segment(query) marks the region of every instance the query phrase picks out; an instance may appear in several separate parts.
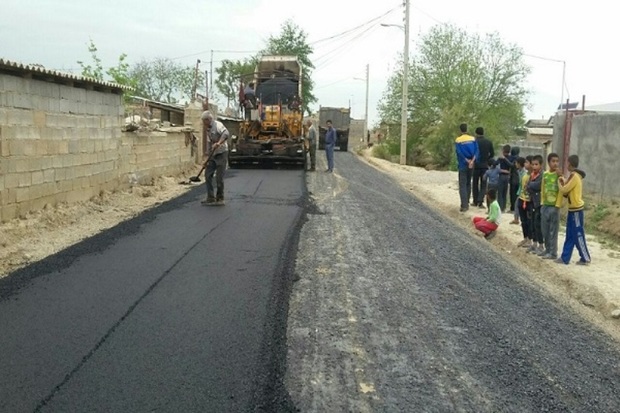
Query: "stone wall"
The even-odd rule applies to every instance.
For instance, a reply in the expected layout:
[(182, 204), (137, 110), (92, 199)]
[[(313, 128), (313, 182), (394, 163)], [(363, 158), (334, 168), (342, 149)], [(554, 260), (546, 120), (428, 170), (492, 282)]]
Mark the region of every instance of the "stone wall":
[(122, 134), (121, 130), (123, 111), (121, 94), (75, 87), (69, 85), (0, 73), (0, 220), (4, 222), (50, 204), (88, 200), (103, 190), (111, 190), (158, 175), (174, 174), (193, 166), (189, 146), (185, 147), (185, 137), (183, 133)]

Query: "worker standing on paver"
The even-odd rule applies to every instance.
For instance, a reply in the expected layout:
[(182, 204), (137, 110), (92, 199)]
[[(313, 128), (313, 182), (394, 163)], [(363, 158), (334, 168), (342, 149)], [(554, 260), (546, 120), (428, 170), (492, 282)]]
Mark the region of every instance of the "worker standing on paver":
[[(207, 164), (205, 174), (207, 193), (206, 199), (202, 201), (202, 205), (224, 205), (224, 174), (226, 169), (228, 154), (228, 149), (227, 140), (229, 136), (229, 132), (223, 124), (215, 119), (213, 115), (210, 111), (204, 111), (201, 116), (203, 124), (202, 133), (203, 146)], [(213, 177), (215, 173), (217, 189), (216, 196), (214, 196)]]

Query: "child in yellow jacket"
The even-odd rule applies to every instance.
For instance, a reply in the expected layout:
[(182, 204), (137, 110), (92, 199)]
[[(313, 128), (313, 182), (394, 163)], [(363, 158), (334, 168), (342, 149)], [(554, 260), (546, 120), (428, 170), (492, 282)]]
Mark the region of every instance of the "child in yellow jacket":
[(579, 159), (577, 155), (571, 155), (568, 159), (568, 169), (570, 174), (567, 180), (563, 177), (559, 177), (558, 181), (560, 194), (568, 198), (568, 214), (566, 228), (566, 236), (561, 257), (555, 261), (567, 265), (570, 261), (574, 247), (577, 247), (581, 259), (576, 263), (579, 265), (588, 265), (592, 261), (586, 243), (586, 239), (584, 229), (584, 203), (582, 195), (583, 183), (586, 173), (578, 169), (579, 163)]

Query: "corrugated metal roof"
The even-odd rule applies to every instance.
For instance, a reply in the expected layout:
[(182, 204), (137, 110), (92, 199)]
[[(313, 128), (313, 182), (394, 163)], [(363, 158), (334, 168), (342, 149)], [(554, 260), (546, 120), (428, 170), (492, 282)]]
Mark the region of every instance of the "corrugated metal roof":
[(162, 109), (179, 113), (184, 113), (184, 105), (169, 103), (161, 102), (141, 97), (137, 96), (130, 96), (132, 99), (144, 102), (146, 105), (154, 107), (158, 109)]
[(546, 135), (550, 136), (553, 135), (553, 128), (526, 128), (528, 133), (528, 134), (535, 135)]
[(46, 69), (42, 66), (34, 65), (27, 65), (17, 62), (11, 61), (6, 59), (0, 58), (0, 71), (7, 71), (25, 74), (27, 73), (38, 74), (55, 78), (53, 79), (72, 81), (101, 86), (117, 90), (132, 90), (132, 88), (115, 83), (102, 81), (86, 77)]

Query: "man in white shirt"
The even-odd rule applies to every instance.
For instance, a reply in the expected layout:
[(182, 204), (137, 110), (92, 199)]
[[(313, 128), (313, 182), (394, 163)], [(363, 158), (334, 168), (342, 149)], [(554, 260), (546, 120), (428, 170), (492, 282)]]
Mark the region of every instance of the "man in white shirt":
[[(224, 205), (224, 174), (226, 169), (228, 154), (228, 149), (227, 140), (229, 136), (229, 132), (223, 124), (215, 119), (213, 115), (210, 111), (204, 111), (201, 116), (203, 124), (202, 133), (204, 156), (208, 157), (205, 172), (205, 176), (207, 191), (207, 198), (201, 203), (204, 205)], [(217, 191), (214, 197), (213, 176), (216, 176)]]

